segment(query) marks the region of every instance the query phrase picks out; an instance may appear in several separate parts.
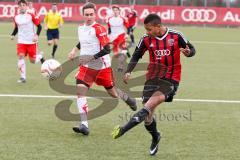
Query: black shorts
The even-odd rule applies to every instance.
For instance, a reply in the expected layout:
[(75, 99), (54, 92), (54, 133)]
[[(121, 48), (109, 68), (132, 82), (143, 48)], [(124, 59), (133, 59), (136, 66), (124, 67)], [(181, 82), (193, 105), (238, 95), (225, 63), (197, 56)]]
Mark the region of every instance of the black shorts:
[(127, 34), (130, 35), (128, 34), (133, 33), (134, 29), (134, 28), (135, 27), (131, 26), (127, 28)]
[(57, 29), (48, 29), (47, 32), (47, 40), (58, 39), (59, 39), (59, 30)]
[(146, 103), (153, 94), (157, 91), (161, 91), (165, 96), (165, 102), (172, 102), (173, 100), (173, 98), (178, 88), (179, 84), (178, 82), (170, 79), (166, 79), (156, 78), (155, 79), (151, 79), (146, 81), (144, 85), (143, 95), (142, 100), (143, 98), (143, 103)]

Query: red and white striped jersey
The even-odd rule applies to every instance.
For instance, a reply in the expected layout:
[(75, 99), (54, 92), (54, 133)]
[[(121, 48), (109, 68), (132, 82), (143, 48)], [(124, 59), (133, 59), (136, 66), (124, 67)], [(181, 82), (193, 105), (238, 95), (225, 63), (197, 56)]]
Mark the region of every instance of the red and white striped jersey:
[(18, 28), (18, 43), (25, 44), (34, 44), (33, 40), (36, 33), (35, 28), (35, 24), (36, 26), (40, 24), (40, 19), (32, 14), (26, 13), (24, 14), (17, 14), (14, 18), (14, 22), (15, 24)]
[[(105, 28), (101, 25), (95, 22), (92, 25), (88, 26), (84, 24), (84, 25), (78, 27), (78, 35), (81, 48), (80, 51), (80, 55), (93, 55), (97, 53), (101, 50), (102, 50), (105, 45), (109, 43), (109, 40), (107, 36), (107, 32)], [(111, 65), (111, 59), (109, 55), (109, 54), (94, 60), (93, 60), (86, 64), (85, 67), (91, 68), (97, 70), (99, 70), (110, 67)]]
[(118, 16), (118, 17), (113, 16), (109, 18), (108, 21), (108, 28), (112, 29), (111, 30), (111, 32), (109, 36), (111, 41), (112, 41), (118, 37), (120, 35), (124, 33), (126, 33), (125, 28), (128, 28), (128, 23), (127, 19), (123, 18), (125, 17)]

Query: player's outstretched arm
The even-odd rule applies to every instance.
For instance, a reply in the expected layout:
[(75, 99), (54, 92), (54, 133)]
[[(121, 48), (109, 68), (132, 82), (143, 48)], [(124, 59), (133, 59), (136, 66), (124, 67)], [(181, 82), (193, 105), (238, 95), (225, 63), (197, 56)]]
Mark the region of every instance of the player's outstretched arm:
[(129, 63), (127, 67), (127, 69), (125, 73), (131, 73), (137, 64), (140, 58), (142, 58), (143, 55), (147, 49), (143, 39), (145, 38), (142, 38), (139, 43), (135, 50)]
[(123, 81), (126, 85), (127, 83), (127, 82), (130, 78), (131, 72), (133, 71), (137, 64), (140, 58), (142, 58), (143, 53), (144, 55), (145, 50), (144, 46), (140, 44), (140, 47), (136, 47), (136, 48), (129, 63), (127, 67), (127, 69), (123, 77)]

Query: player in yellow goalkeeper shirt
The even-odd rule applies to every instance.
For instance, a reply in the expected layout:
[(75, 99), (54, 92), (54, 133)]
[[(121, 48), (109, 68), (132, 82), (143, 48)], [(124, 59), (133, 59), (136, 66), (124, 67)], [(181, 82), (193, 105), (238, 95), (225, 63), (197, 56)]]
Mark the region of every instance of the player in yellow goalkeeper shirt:
[(44, 20), (45, 26), (45, 30), (47, 30), (47, 36), (48, 44), (50, 47), (53, 43), (52, 58), (56, 57), (55, 56), (55, 53), (57, 49), (58, 45), (59, 35), (59, 27), (61, 27), (63, 25), (64, 21), (61, 15), (58, 11), (57, 8), (57, 4), (53, 2), (51, 10), (46, 14)]

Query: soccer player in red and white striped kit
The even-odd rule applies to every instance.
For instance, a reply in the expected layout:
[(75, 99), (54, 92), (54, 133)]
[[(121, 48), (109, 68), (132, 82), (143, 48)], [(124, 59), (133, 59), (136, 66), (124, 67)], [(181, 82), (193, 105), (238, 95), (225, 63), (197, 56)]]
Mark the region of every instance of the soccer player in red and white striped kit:
[(113, 12), (113, 16), (110, 17), (107, 22), (108, 28), (108, 32), (110, 40), (113, 46), (113, 53), (115, 58), (118, 58), (118, 64), (117, 71), (122, 72), (124, 69), (124, 62), (126, 59), (128, 52), (127, 43), (126, 45), (127, 34), (126, 30), (127, 30), (129, 23), (128, 25), (128, 20), (120, 15), (120, 7), (116, 5), (113, 5), (112, 8)]
[(88, 135), (89, 133), (88, 121), (87, 120), (88, 106), (86, 96), (87, 92), (94, 82), (95, 83), (105, 88), (109, 95), (115, 98), (121, 98), (132, 110), (136, 110), (137, 108), (135, 99), (131, 98), (125, 93), (118, 89), (114, 85), (114, 79), (112, 70), (111, 65), (110, 51), (109, 40), (106, 29), (95, 21), (96, 17), (96, 6), (92, 3), (87, 3), (83, 6), (82, 10), (84, 21), (84, 25), (79, 25), (78, 30), (79, 43), (75, 46), (69, 54), (69, 59), (75, 58), (77, 52), (80, 50), (80, 55), (79, 62), (80, 64), (79, 71), (76, 76), (77, 94), (77, 105), (79, 110), (81, 121), (78, 126), (73, 127), (74, 132), (78, 133), (82, 133), (84, 135)]
[(180, 54), (183, 53), (187, 57), (191, 57), (195, 55), (195, 49), (193, 45), (185, 38), (181, 32), (166, 27), (161, 23), (161, 19), (158, 15), (154, 14), (149, 14), (144, 21), (144, 26), (146, 30), (147, 34), (142, 37), (134, 52), (126, 71), (124, 77), (124, 82), (127, 83), (133, 70), (138, 62), (142, 57), (147, 50), (149, 53), (149, 60), (150, 60), (146, 76), (146, 81), (144, 85), (143, 96), (143, 103), (144, 107), (136, 113), (133, 116), (125, 125), (121, 126), (117, 126), (114, 130), (112, 134), (114, 139), (118, 138), (137, 125), (144, 121), (146, 130), (151, 134), (152, 138), (152, 142), (150, 146), (150, 155), (155, 155), (158, 150), (158, 144), (161, 138), (160, 133), (157, 129), (156, 121), (153, 116), (154, 111), (158, 105), (164, 102), (172, 102), (174, 96), (176, 92), (180, 82), (181, 78), (181, 67)]
[[(37, 47), (38, 37), (42, 29), (39, 18), (36, 16), (32, 14), (27, 12), (28, 7), (27, 5), (27, 1), (25, 0), (19, 0), (18, 3), (19, 13), (14, 17), (14, 21), (15, 27), (11, 35), (11, 37), (12, 41), (17, 33), (18, 33), (17, 51), (18, 57), (18, 68), (20, 72), (20, 79), (17, 81), (20, 83), (25, 83), (26, 81), (26, 66), (24, 57), (28, 55), (31, 63), (38, 63), (40, 60), (43, 64), (44, 60), (42, 54), (37, 54), (38, 46)], [(37, 27), (37, 31), (35, 31), (35, 26)]]

